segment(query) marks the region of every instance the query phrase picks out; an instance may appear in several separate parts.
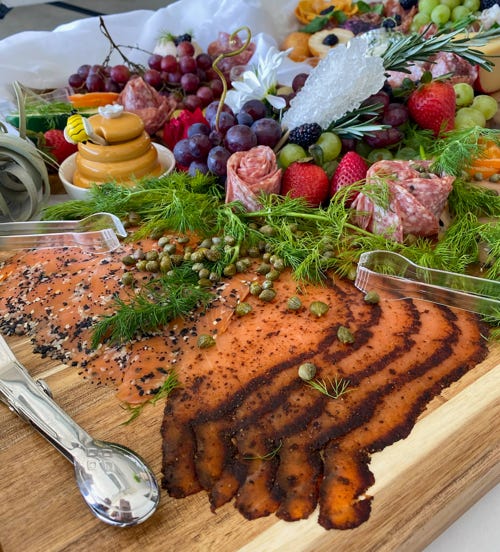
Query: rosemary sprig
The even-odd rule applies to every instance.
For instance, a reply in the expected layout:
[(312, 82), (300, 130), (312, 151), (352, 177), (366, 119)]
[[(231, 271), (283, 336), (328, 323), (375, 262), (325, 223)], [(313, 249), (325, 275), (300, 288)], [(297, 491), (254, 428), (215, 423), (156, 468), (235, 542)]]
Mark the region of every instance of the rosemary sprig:
[(129, 418), (120, 425), (128, 425), (140, 415), (146, 405), (149, 404), (155, 405), (159, 400), (167, 398), (174, 389), (181, 386), (178, 376), (175, 370), (170, 370), (167, 377), (160, 387), (151, 399), (139, 405), (133, 406), (129, 404), (123, 405), (123, 408), (127, 410), (130, 414)]
[(500, 36), (500, 28), (496, 27), (478, 33), (472, 38), (467, 32), (468, 26), (473, 22), (473, 18), (469, 18), (462, 21), (452, 30), (443, 29), (428, 37), (429, 26), (420, 32), (407, 35), (398, 35), (390, 42), (388, 47), (381, 56), (386, 70), (405, 72), (409, 73), (409, 66), (416, 61), (426, 61), (439, 52), (449, 52), (454, 53), (473, 64), (490, 71), (493, 64), (486, 58), (483, 52), (473, 48), (483, 45), (489, 40)]
[(328, 130), (337, 134), (345, 138), (356, 138), (360, 139), (364, 136), (372, 132), (389, 128), (389, 126), (379, 123), (375, 123), (380, 114), (382, 104), (372, 104), (374, 105), (363, 106), (348, 112), (340, 118), (329, 125)]
[(352, 391), (349, 380), (341, 377), (335, 376), (333, 380), (330, 378), (326, 378), (328, 383), (323, 379), (314, 379), (306, 382), (308, 385), (317, 391), (333, 399), (338, 399), (342, 396)]

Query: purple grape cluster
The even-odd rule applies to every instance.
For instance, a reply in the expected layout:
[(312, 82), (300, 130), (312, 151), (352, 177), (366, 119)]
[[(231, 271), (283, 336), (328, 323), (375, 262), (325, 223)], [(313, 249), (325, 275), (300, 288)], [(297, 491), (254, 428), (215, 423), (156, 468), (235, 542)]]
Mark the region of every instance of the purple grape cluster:
[(266, 104), (259, 100), (248, 100), (236, 115), (227, 104), (223, 104), (218, 120), (217, 113), (219, 106), (219, 101), (213, 101), (206, 107), (205, 118), (208, 124), (202, 123), (196, 123), (190, 126), (186, 137), (175, 144), (173, 152), (177, 164), (188, 170), (189, 174), (193, 175), (197, 172), (204, 174), (211, 173), (222, 178), (226, 177), (227, 167), (227, 161), (234, 152), (247, 151), (258, 145), (264, 145), (274, 148), (280, 139), (282, 134), (281, 124), (269, 116)]

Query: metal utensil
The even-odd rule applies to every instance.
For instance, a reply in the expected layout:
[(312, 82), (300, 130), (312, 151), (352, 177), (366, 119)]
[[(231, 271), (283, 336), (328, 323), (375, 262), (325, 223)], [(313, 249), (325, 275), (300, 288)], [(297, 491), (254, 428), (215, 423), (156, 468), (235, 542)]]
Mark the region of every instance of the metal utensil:
[(120, 219), (111, 213), (102, 212), (93, 214), (80, 220), (58, 221), (33, 221), (0, 223), (0, 249), (7, 250), (30, 248), (49, 248), (73, 246), (78, 246), (98, 252), (103, 252), (115, 249), (119, 246), (119, 241), (117, 236), (126, 237), (127, 233)]
[(377, 250), (360, 255), (355, 282), (355, 286), (362, 291), (388, 291), (397, 292), (406, 297), (424, 300), (478, 313), (486, 316), (493, 315), (499, 316), (500, 310), (500, 282), (487, 279), (419, 266), (401, 255), (390, 251)]
[(149, 518), (158, 506), (160, 494), (158, 483), (152, 472), (143, 459), (129, 449), (119, 444), (95, 440), (79, 426), (52, 400), (44, 383), (32, 379), (25, 368), (17, 359), (3, 338), (0, 335), (0, 400), (8, 405), (10, 409), (28, 422), (63, 454), (74, 466), (77, 483), (84, 499), (96, 517), (109, 524), (122, 527), (139, 524)]

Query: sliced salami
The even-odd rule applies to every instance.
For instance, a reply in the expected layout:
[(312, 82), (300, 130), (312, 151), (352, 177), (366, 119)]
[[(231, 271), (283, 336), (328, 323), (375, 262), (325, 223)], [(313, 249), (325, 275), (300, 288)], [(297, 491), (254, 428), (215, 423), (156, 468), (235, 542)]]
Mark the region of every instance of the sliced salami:
[(247, 151), (233, 153), (227, 163), (226, 198), (226, 202), (239, 201), (250, 211), (258, 210), (261, 206), (258, 200), (258, 196), (262, 191), (268, 194), (279, 193), (281, 178), (281, 169), (277, 167), (276, 157), (272, 149), (267, 146), (257, 146)]

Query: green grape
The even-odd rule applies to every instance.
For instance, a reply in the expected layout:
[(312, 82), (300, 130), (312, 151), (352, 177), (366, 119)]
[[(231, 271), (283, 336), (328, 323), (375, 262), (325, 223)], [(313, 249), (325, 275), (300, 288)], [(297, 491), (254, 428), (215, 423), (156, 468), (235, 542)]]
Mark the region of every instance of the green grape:
[(499, 107), (497, 101), (493, 97), (483, 94), (485, 95), (479, 95), (475, 97), (472, 103), (472, 108), (479, 110), (484, 116), (486, 120), (492, 119), (497, 112)]
[(453, 9), (451, 15), (451, 20), (455, 22), (463, 19), (469, 16), (471, 12), (468, 8), (462, 5), (460, 5), (454, 8)]
[(369, 154), (367, 158), (368, 162), (370, 163), (374, 163), (381, 160), (392, 160), (393, 156), (392, 152), (388, 149), (384, 148), (380, 148), (378, 149), (373, 149)]
[(414, 17), (411, 26), (411, 30), (415, 32), (420, 31), (418, 30), (430, 23), (430, 15), (426, 13), (422, 12), (418, 12)]
[(480, 0), (463, 0), (463, 1), (462, 5), (467, 8), (468, 8), (471, 13), (473, 13), (479, 11), (480, 7)]
[(425, 13), (429, 15), (429, 17), (435, 7), (439, 5), (439, 0), (419, 0), (418, 5), (418, 12), (421, 13)]
[(406, 146), (398, 150), (395, 156), (398, 159), (404, 160), (408, 160), (417, 159), (419, 155), (417, 151), (414, 148)]
[(451, 16), (451, 12), (450, 8), (446, 5), (440, 4), (433, 9), (431, 13), (431, 19), (434, 24), (441, 26), (448, 22)]
[(460, 5), (461, 5), (461, 0), (440, 0), (440, 3), (447, 6), (452, 10), (456, 7)]
[(454, 85), (457, 107), (463, 107), (470, 106), (474, 99), (474, 90), (472, 86), (467, 83), (458, 83)]
[(300, 145), (296, 144), (289, 143), (284, 146), (280, 151), (278, 155), (278, 163), (281, 168), (285, 169), (292, 163), (300, 159), (307, 157), (307, 153)]
[(482, 112), (477, 109), (470, 107), (462, 107), (456, 112), (454, 125), (456, 129), (460, 129), (471, 128), (477, 126), (481, 127), (485, 127), (486, 119)]
[(333, 160), (338, 157), (341, 151), (342, 147), (342, 142), (340, 138), (335, 133), (329, 132), (323, 132), (318, 139), (317, 143), (321, 148), (323, 152), (324, 162), (328, 162)]

